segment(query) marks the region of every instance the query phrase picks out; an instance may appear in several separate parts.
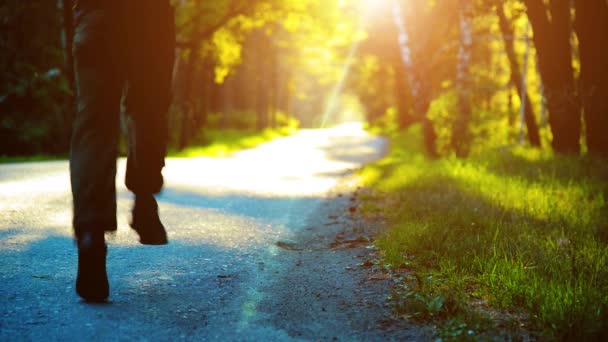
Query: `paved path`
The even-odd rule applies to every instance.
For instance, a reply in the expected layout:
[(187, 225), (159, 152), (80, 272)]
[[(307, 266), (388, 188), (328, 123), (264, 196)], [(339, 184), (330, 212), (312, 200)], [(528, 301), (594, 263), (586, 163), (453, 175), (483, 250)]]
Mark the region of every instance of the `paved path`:
[(356, 265), (361, 262), (361, 249), (330, 249), (330, 245), (338, 232), (352, 231), (355, 224), (345, 214), (354, 185), (347, 175), (366, 162), (379, 158), (385, 149), (385, 140), (366, 134), (358, 125), (346, 125), (334, 129), (305, 131), (223, 159), (170, 159), (165, 170), (166, 188), (159, 198), (161, 216), (168, 229), (170, 245), (162, 247), (140, 246), (127, 225), (131, 197), (122, 184), (124, 161), (119, 162), (118, 193), (119, 232), (109, 239), (108, 269), (111, 288), (111, 303), (102, 305), (89, 305), (80, 302), (74, 291), (76, 253), (70, 231), (71, 203), (67, 162), (53, 162), (0, 165), (0, 340), (266, 340), (357, 340), (424, 339), (424, 329), (403, 326), (389, 331), (381, 325), (391, 312), (383, 300), (383, 283), (367, 281)]

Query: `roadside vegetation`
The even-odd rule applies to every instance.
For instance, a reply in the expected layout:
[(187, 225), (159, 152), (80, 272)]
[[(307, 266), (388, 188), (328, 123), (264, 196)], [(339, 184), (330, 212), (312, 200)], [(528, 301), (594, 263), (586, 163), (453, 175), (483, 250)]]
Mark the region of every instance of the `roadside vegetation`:
[(286, 127), (271, 129), (266, 129), (262, 131), (248, 130), (236, 130), (232, 129), (226, 130), (209, 130), (203, 131), (196, 137), (191, 146), (187, 147), (180, 151), (174, 150), (169, 153), (169, 157), (185, 158), (202, 157), (226, 157), (238, 151), (245, 149), (253, 148), (263, 143), (268, 142), (274, 139), (293, 134), (297, 131), (297, 126), (286, 126)]
[[(293, 121), (284, 126), (276, 128), (268, 128), (261, 131), (250, 129), (212, 129), (201, 131), (199, 134), (189, 146), (181, 150), (173, 148), (169, 151), (168, 157), (181, 158), (210, 157), (220, 158), (229, 156), (238, 151), (245, 149), (253, 148), (263, 143), (268, 142), (274, 139), (294, 134), (298, 129), (296, 121)], [(36, 162), (68, 159), (68, 155), (63, 154), (57, 155), (9, 156), (0, 156), (0, 164), (30, 162)], [(127, 153), (126, 143), (123, 141), (120, 147), (120, 155), (124, 157)]]
[[(176, 45), (171, 109), (168, 113), (170, 148), (174, 155), (185, 156), (210, 155), (220, 156), (285, 133), (283, 127), (297, 121), (304, 127), (317, 127), (340, 122), (343, 107), (352, 105), (335, 90), (339, 83), (352, 46), (364, 38), (363, 28), (359, 24), (359, 2), (335, 0), (328, 1), (312, 0), (287, 1), (281, 0), (227, 0), (207, 1), (189, 0), (171, 1), (175, 11)], [(69, 151), (71, 126), (75, 113), (74, 98), (76, 94), (72, 53), (75, 0), (30, 0), (3, 2), (0, 6), (0, 92), (0, 156), (18, 157), (37, 155), (67, 155)], [(349, 90), (349, 99), (355, 98)]]
[(534, 335), (552, 339), (573, 340), (605, 340), (608, 336), (608, 218), (608, 162), (586, 157), (561, 156), (535, 149), (516, 147), (497, 149), (473, 155), (466, 159), (451, 158), (431, 159), (425, 157), (420, 141), (420, 127), (416, 126), (405, 132), (393, 135), (390, 156), (364, 169), (362, 175), (370, 190), (362, 199), (364, 215), (378, 222), (385, 220), (386, 232), (376, 242), (382, 253), (382, 263), (402, 277), (401, 285), (396, 293), (390, 295), (399, 313), (415, 319), (441, 319), (443, 338), (466, 338), (477, 334), (497, 323), (515, 333), (523, 326)]

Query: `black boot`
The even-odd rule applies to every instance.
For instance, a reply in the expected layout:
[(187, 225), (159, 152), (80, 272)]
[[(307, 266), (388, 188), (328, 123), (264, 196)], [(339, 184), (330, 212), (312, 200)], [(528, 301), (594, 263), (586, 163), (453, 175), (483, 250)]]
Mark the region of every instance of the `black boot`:
[(132, 212), (132, 220), (129, 225), (137, 232), (140, 238), (140, 243), (146, 245), (164, 245), (168, 243), (167, 234), (158, 214), (158, 205), (153, 195), (136, 195), (135, 202)]
[(109, 295), (109, 286), (106, 269), (106, 262), (107, 248), (105, 244), (103, 232), (99, 233), (84, 232), (78, 238), (78, 273), (76, 283), (76, 291), (78, 295), (88, 302), (105, 302)]

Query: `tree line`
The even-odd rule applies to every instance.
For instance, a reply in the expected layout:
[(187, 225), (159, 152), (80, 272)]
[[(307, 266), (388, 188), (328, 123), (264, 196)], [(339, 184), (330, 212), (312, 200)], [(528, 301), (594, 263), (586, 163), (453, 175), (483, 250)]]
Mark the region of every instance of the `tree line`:
[[(327, 97), (322, 91), (328, 92), (341, 67), (343, 50), (354, 40), (357, 33), (346, 5), (332, 4), (314, 0), (294, 1), (259, 1), (227, 0), (213, 1), (175, 0), (177, 33), (176, 59), (174, 77), (174, 102), (170, 112), (171, 143), (176, 149), (187, 147), (205, 128), (220, 129), (231, 128), (257, 130), (284, 125), (295, 120), (309, 126), (317, 126)], [(0, 18), (2, 25), (0, 47), (4, 51), (0, 65), (2, 72), (0, 136), (3, 142), (0, 154), (15, 155), (42, 153), (65, 153), (68, 149), (73, 97), (71, 38), (73, 34), (73, 0), (27, 0), (8, 0), (1, 5)]]
[[(604, 0), (388, 0), (376, 1), (354, 0), (262, 0), (258, 1), (228, 0), (215, 1), (173, 0), (176, 10), (177, 40), (173, 104), (170, 117), (172, 146), (186, 148), (203, 130), (233, 128), (259, 130), (297, 120), (304, 126), (314, 127), (362, 114), (369, 123), (399, 130), (420, 122), (429, 154), (465, 156), (478, 149), (526, 141), (529, 145), (569, 154), (585, 153), (608, 157), (608, 104), (608, 2)], [(0, 65), (2, 69), (0, 89), (0, 154), (66, 153), (68, 146), (73, 96), (71, 57), (72, 0), (8, 0), (0, 6)]]
[[(608, 157), (608, 138), (602, 132), (608, 125), (608, 63), (606, 45), (608, 38), (608, 3), (604, 0), (535, 0), (515, 1), (481, 0), (435, 1), (394, 1), (394, 8), (385, 10), (384, 17), (394, 16), (394, 20), (375, 30), (375, 35), (393, 31), (381, 49), (373, 41), (369, 53), (391, 64), (384, 66), (394, 78), (400, 126), (416, 121), (423, 122), (427, 150), (433, 154), (454, 152), (459, 155), (466, 155), (470, 149), (508, 130), (508, 125), (497, 125), (497, 121), (511, 115), (509, 124), (520, 131), (532, 146), (540, 147), (544, 140), (558, 153), (576, 154), (584, 151), (599, 156)], [(373, 108), (376, 117), (380, 117), (381, 108)], [(399, 46), (391, 46), (391, 41), (399, 41)], [(512, 102), (518, 102), (516, 111)], [(507, 111), (505, 116), (496, 113)], [(500, 144), (510, 141), (503, 139)]]

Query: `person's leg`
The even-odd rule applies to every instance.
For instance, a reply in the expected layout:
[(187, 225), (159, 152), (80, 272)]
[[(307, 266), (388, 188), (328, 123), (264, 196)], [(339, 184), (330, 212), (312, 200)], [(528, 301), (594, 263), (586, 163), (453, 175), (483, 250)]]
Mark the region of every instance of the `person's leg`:
[(171, 85), (175, 44), (175, 36), (173, 10), (167, 0), (153, 0), (146, 3), (146, 12), (136, 13), (141, 10), (135, 7), (126, 9), (126, 17), (132, 24), (131, 29), (126, 33), (128, 60), (127, 72), (128, 94), (126, 100), (129, 134), (129, 152), (126, 176), (126, 186), (136, 195), (131, 225), (140, 234), (140, 243), (156, 245), (167, 243), (166, 232), (158, 216), (158, 209), (154, 195), (162, 189), (163, 183), (162, 170), (167, 149), (168, 135), (167, 113), (171, 99)]
[(70, 169), (73, 198), (73, 225), (79, 251), (79, 260), (78, 275), (76, 287), (78, 294), (86, 300), (101, 301), (108, 297), (109, 289), (105, 268), (106, 249), (103, 232), (116, 230), (116, 206), (115, 183), (117, 148), (117, 142), (119, 131), (119, 113), (123, 82), (112, 45), (111, 16), (106, 9), (80, 7), (76, 12), (77, 17), (74, 41), (75, 77), (76, 83), (76, 110), (73, 126), (71, 146)]

